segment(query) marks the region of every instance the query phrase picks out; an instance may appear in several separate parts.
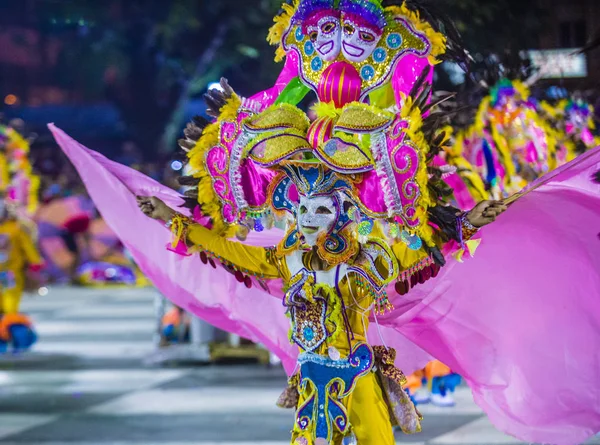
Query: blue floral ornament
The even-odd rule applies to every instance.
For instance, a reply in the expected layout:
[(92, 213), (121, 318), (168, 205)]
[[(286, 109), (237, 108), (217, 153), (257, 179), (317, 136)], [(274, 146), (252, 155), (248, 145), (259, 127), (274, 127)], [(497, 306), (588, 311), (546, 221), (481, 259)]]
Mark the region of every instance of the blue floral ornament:
[(323, 66), (323, 62), (321, 58), (317, 56), (318, 57), (313, 58), (311, 62), (311, 67), (313, 71), (319, 71), (321, 70)]
[(399, 48), (402, 44), (402, 37), (400, 34), (396, 33), (391, 33), (387, 38), (387, 42), (386, 42), (389, 48), (394, 50)]
[(301, 26), (298, 26), (295, 33), (295, 37), (297, 41), (301, 42), (304, 38), (305, 37), (303, 33), (302, 28)]
[(380, 63), (384, 62), (386, 60), (387, 56), (387, 52), (385, 49), (381, 48), (377, 48), (373, 53), (373, 58), (375, 62)]
[(370, 65), (365, 65), (361, 70), (361, 76), (363, 80), (368, 81), (372, 80), (375, 76), (375, 69)]
[(309, 40), (309, 41), (306, 42), (304, 46), (304, 51), (307, 56), (311, 56), (314, 54), (315, 50), (315, 48), (313, 42)]

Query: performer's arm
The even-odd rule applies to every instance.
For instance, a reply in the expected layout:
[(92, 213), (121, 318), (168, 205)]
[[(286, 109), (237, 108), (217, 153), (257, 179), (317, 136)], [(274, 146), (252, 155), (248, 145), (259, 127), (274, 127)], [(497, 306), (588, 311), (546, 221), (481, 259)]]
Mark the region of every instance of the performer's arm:
[(460, 242), (468, 241), (480, 228), (495, 221), (496, 218), (508, 208), (500, 201), (483, 201), (478, 204), (469, 212), (463, 212), (451, 206), (436, 206), (428, 209), (429, 217), (430, 221), (434, 224), (450, 239)]
[(142, 212), (154, 219), (166, 221), (174, 225), (173, 230), (190, 247), (194, 247), (214, 257), (249, 273), (269, 278), (279, 278), (280, 274), (278, 265), (270, 250), (265, 248), (245, 245), (239, 242), (231, 241), (216, 234), (202, 225), (194, 223), (188, 218), (184, 217), (173, 210), (157, 198), (138, 197), (138, 203)]

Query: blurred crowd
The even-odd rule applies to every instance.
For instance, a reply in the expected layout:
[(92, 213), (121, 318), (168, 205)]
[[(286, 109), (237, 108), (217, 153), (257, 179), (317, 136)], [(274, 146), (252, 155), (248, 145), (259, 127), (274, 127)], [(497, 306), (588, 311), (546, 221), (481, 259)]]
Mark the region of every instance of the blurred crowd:
[[(42, 202), (49, 202), (54, 199), (78, 195), (86, 195), (86, 190), (78, 174), (57, 145), (53, 142), (33, 143), (31, 153), (31, 159), (34, 169), (41, 177), (40, 197)], [(142, 151), (134, 142), (127, 140), (121, 144), (120, 152), (113, 160), (133, 168), (161, 183), (175, 189), (180, 187), (177, 181), (182, 164), (169, 157), (150, 161), (144, 158)]]

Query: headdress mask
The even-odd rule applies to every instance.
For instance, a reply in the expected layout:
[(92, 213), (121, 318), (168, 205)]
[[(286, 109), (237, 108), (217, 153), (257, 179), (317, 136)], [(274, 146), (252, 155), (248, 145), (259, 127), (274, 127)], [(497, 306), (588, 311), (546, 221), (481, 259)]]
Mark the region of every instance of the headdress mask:
[[(427, 187), (427, 143), (418, 130), (422, 118), (419, 107), (423, 100), (416, 100), (432, 76), (431, 67), (445, 51), (445, 39), (406, 7), (391, 7), (383, 9), (379, 0), (303, 0), (284, 5), (284, 12), (277, 17), (270, 38), (288, 58), (285, 77), (297, 71), (298, 79), (292, 79), (273, 105), (263, 108), (252, 100), (244, 101), (234, 96), (221, 111), (219, 121), (206, 132), (189, 156), (199, 172), (199, 203), (226, 235), (242, 221), (260, 219), (267, 210), (286, 211), (297, 224), (290, 230), (284, 248), (297, 248), (300, 241), (325, 245), (328, 253), (343, 252), (350, 240), (351, 230), (344, 230), (353, 221), (357, 223), (359, 236), (367, 236), (374, 220), (391, 220), (427, 241), (431, 235), (425, 211), (431, 203)], [(311, 123), (304, 112), (293, 105), (300, 83), (316, 92), (323, 107), (317, 120)], [(368, 104), (370, 94), (389, 84), (397, 103), (402, 109), (400, 113)], [(322, 167), (288, 161), (310, 151)], [(378, 98), (386, 103), (392, 99), (387, 88), (385, 97)], [(273, 171), (281, 172), (273, 179)], [(263, 193), (269, 183), (269, 193)]]
[(341, 49), (341, 36), (340, 11), (335, 9), (333, 0), (320, 0), (310, 2), (306, 1), (302, 2), (293, 18), (294, 22), (302, 25), (302, 32), (310, 37), (310, 44), (323, 60), (328, 61), (333, 61), (339, 56)]
[(342, 51), (346, 59), (351, 62), (360, 63), (367, 59), (373, 52), (377, 46), (382, 36), (385, 27), (387, 23), (381, 6), (375, 2), (367, 0), (343, 0), (340, 5), (340, 9), (342, 13), (342, 26), (343, 30), (342, 39)]

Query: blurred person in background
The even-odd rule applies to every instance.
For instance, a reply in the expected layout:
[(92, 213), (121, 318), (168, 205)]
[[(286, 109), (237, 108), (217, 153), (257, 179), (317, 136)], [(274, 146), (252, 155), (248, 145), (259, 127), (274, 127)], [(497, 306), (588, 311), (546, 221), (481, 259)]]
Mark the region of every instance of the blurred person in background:
[(27, 229), (24, 228), (12, 214), (8, 207), (4, 196), (0, 196), (0, 353), (5, 353), (10, 350), (14, 352), (22, 352), (28, 350), (35, 342), (37, 338), (29, 318), (19, 312), (20, 304), (25, 285), (27, 267), (36, 274), (42, 267), (42, 259)]

